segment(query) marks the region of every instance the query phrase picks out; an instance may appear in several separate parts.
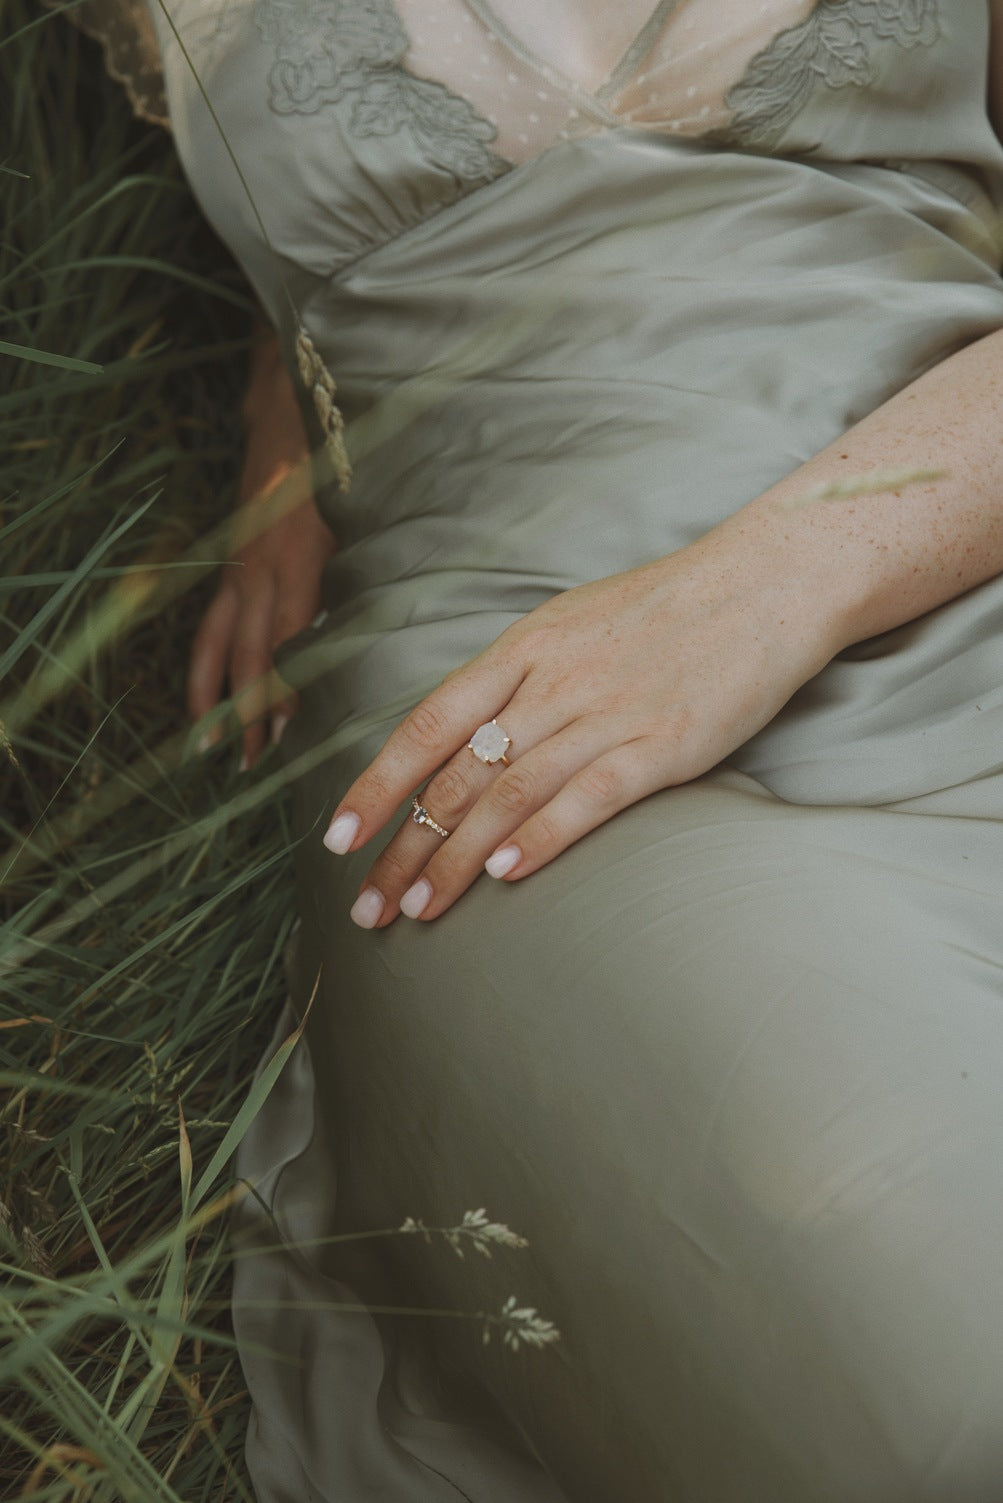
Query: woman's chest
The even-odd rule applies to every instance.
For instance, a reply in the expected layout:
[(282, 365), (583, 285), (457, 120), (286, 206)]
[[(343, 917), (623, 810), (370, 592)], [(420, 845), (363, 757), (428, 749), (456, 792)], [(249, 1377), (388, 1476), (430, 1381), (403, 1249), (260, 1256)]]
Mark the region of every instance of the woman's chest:
[(182, 155), (212, 218), (238, 218), (241, 233), (260, 233), (260, 214), (274, 243), (301, 264), (332, 269), (569, 139), (624, 128), (703, 142), (715, 148), (845, 160), (986, 160), (996, 148), (984, 111), (990, 9), (983, 0), (617, 0), (365, 0), (164, 0), (186, 49), (182, 52), (160, 13), (160, 0), (150, 0), (164, 48), (172, 115)]
[[(188, 48), (183, 68), (172, 59), (175, 90), (196, 85), (191, 70), (208, 82), (237, 63), (272, 113), (311, 115), (350, 102), (349, 137), (377, 129), (390, 134), (393, 119), (429, 135), (454, 129), (468, 105), (467, 126), (477, 135), (473, 117), (490, 127), (493, 155), (509, 163), (523, 162), (566, 136), (623, 124), (695, 137), (731, 130), (739, 142), (770, 149), (813, 94), (854, 90), (860, 104), (895, 71), (924, 75), (922, 52), (938, 49), (943, 58), (961, 33), (971, 32), (984, 76), (988, 0), (615, 0), (386, 0), (162, 0), (149, 0), (168, 54), (173, 40), (161, 12), (165, 7)], [(420, 90), (403, 86), (405, 77), (432, 87)], [(937, 103), (929, 96), (914, 103), (925, 111)]]

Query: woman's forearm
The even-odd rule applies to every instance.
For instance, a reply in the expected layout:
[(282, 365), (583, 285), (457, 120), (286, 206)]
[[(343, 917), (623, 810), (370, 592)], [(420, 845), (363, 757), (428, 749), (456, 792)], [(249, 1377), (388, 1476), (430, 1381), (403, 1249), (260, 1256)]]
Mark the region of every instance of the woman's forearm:
[[(922, 376), (838, 440), (715, 530), (722, 542), (747, 544), (750, 553), (786, 576), (800, 605), (798, 621), (815, 622), (832, 636), (833, 652), (913, 619), (1003, 572), (1003, 332), (963, 349)], [(886, 483), (888, 488), (820, 499), (827, 490), (888, 473), (925, 475), (929, 478)]]
[(254, 332), (255, 337), (249, 355), (247, 381), (242, 407), (245, 424), (249, 429), (272, 408), (277, 398), (288, 408), (296, 409), (296, 397), (292, 382), (284, 362), (280, 340), (274, 329), (262, 318), (257, 321)]

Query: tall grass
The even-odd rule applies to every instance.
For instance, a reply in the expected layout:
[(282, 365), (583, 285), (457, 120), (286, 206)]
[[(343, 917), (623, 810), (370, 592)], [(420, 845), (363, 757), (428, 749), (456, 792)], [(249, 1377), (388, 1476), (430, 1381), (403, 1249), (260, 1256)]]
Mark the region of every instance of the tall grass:
[[(281, 960), (292, 922), (287, 812), (272, 753), (242, 778), (234, 723), (208, 758), (197, 755), (182, 712), (186, 647), (211, 587), (240, 462), (240, 402), (253, 304), (240, 274), (204, 225), (162, 132), (136, 124), (92, 43), (25, 0), (0, 0), (0, 804), (0, 1498), (85, 1503), (250, 1499), (241, 1453), (248, 1404), (228, 1322), (230, 1149), (256, 1100), (247, 1083), (284, 990)], [(357, 425), (355, 453), (384, 441), (485, 357), (463, 345)], [(523, 1244), (510, 1230), (471, 1210), (456, 1229), (430, 1229), (408, 1217), (401, 1234), (443, 1237), (457, 1251)], [(550, 1344), (556, 1330), (513, 1299), (483, 1322), (510, 1346)], [(790, 501), (794, 507), (937, 479), (939, 470), (864, 474)], [(503, 342), (533, 310), (523, 307), (493, 332)]]
[[(0, 736), (0, 1139), (0, 1497), (82, 1503), (251, 1500), (241, 1457), (248, 1405), (228, 1319), (233, 1148), (292, 1047), (288, 1040), (250, 1090), (249, 1081), (284, 991), (282, 957), (293, 924), (285, 780), (272, 752), (241, 776), (239, 726), (223, 707), (214, 752), (200, 756), (182, 714), (186, 649), (222, 558), (241, 456), (240, 407), (254, 305), (239, 272), (205, 226), (163, 132), (136, 124), (92, 43), (27, 0), (0, 0), (0, 105), (5, 156), (0, 167)], [(552, 1323), (511, 1296), (499, 1311), (424, 1310), (428, 1318), (473, 1319), (510, 1349), (548, 1347), (560, 1337)], [(378, 1235), (416, 1236), (483, 1253), (526, 1245), (507, 1227), (469, 1209), (455, 1227), (429, 1228), (414, 1219)], [(413, 414), (415, 395), (407, 390), (369, 423), (371, 443)], [(342, 455), (335, 425), (329, 461), (337, 474)], [(460, 379), (467, 350), (444, 381)]]
[(212, 527), (229, 512), (239, 463), (239, 406), (252, 302), (239, 273), (205, 227), (162, 132), (135, 123), (117, 87), (105, 79), (97, 49), (64, 22), (17, 0), (0, 5), (0, 448), (0, 870), (5, 874), (0, 955), (0, 1496), (6, 1499), (216, 1499), (249, 1497), (240, 1458), (247, 1403), (227, 1324), (226, 1136), (282, 993), (281, 955), (291, 922), (285, 804), (245, 796), (274, 766), (240, 778), (233, 735), (207, 759), (194, 755), (182, 712), (186, 645), (211, 587), (211, 564), (221, 551)]

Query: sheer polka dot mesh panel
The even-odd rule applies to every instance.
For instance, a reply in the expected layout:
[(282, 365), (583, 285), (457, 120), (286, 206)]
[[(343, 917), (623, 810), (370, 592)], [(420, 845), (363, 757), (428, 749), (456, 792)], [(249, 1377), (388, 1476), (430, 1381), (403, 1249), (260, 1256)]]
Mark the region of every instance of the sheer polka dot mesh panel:
[(404, 64), (412, 74), (437, 81), (468, 102), (498, 130), (492, 149), (511, 162), (523, 162), (560, 140), (623, 124), (695, 137), (728, 125), (727, 93), (744, 75), (751, 60), (785, 30), (802, 22), (814, 8), (813, 0), (660, 0), (535, 0), (395, 0), (411, 42)]

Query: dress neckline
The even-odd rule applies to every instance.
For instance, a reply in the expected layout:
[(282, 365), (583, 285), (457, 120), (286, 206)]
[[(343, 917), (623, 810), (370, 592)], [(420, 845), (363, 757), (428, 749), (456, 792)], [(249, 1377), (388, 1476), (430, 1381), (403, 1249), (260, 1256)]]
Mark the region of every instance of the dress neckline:
[(659, 0), (643, 25), (620, 58), (595, 89), (590, 89), (566, 74), (523, 41), (495, 12), (489, 0), (464, 0), (468, 7), (485, 26), (489, 28), (511, 52), (557, 87), (574, 98), (579, 107), (608, 124), (617, 120), (604, 102), (617, 95), (651, 49), (680, 0)]

